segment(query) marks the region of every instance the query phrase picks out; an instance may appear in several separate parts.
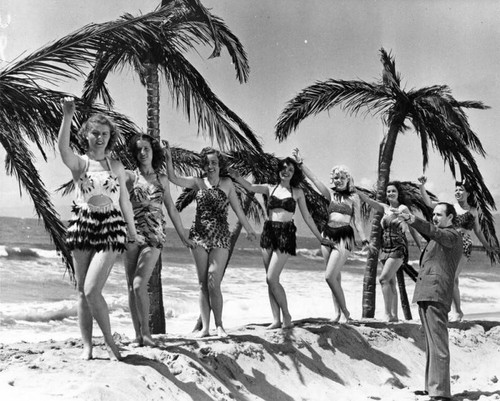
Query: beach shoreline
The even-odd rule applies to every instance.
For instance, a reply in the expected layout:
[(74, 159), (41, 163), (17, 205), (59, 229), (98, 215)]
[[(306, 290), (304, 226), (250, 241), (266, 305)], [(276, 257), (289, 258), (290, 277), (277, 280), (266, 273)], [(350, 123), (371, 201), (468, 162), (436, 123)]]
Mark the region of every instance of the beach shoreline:
[[(413, 395), (413, 391), (422, 388), (425, 365), (425, 347), (423, 331), (417, 322), (388, 323), (367, 319), (351, 324), (331, 324), (328, 320), (315, 318), (296, 321), (293, 330), (266, 330), (263, 324), (250, 324), (230, 330), (230, 338), (211, 337), (206, 339), (166, 334), (154, 336), (159, 347), (134, 347), (129, 338), (114, 334), (125, 360), (119, 362), (109, 361), (101, 336), (94, 338), (95, 349), (94, 360), (85, 361), (78, 359), (82, 349), (81, 340), (72, 338), (60, 341), (24, 342), (1, 344), (0, 377), (0, 390), (4, 400), (119, 400), (311, 400), (318, 401), (335, 399), (342, 400), (424, 400), (428, 398)], [(477, 321), (449, 324), (450, 339), (452, 390), (455, 400), (500, 400), (500, 374), (498, 364), (500, 357), (500, 321)]]

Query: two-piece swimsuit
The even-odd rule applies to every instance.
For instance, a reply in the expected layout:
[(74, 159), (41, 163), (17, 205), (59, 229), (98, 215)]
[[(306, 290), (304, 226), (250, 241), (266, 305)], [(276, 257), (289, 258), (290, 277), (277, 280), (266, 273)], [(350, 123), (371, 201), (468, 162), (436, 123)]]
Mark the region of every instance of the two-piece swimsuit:
[(195, 244), (204, 248), (208, 253), (215, 248), (219, 248), (230, 249), (230, 235), (228, 221), (228, 211), (229, 201), (224, 191), (218, 185), (198, 190), (196, 196), (196, 208), (195, 219), (189, 233), (189, 237)]
[(458, 214), (455, 219), (454, 224), (460, 233), (462, 237), (463, 247), (463, 255), (469, 260), (471, 255), (472, 249), (472, 238), (469, 232), (474, 229), (475, 221), (475, 217), (470, 211), (466, 211), (466, 212), (462, 214)]
[[(287, 253), (291, 255), (296, 255), (296, 227), (293, 220), (284, 222), (278, 221), (266, 220), (264, 223), (263, 229), (260, 240), (260, 248), (267, 249), (278, 250), (283, 253)], [(267, 203), (268, 214), (272, 209), (281, 209), (294, 214), (296, 207), (296, 201), (293, 197), (293, 190), (290, 188), (291, 196), (286, 198), (280, 199), (273, 195), (278, 186), (276, 186), (269, 197)]]
[(392, 258), (403, 259), (404, 263), (407, 263), (408, 259), (408, 247), (407, 236), (406, 238), (404, 223), (398, 219), (397, 215), (391, 212), (387, 213), (386, 212), (381, 220), (381, 226), (383, 230), (381, 251), (379, 257), (380, 261), (384, 264), (387, 259)]
[[(111, 169), (110, 160), (106, 157), (107, 170), (103, 169), (99, 161), (91, 160), (85, 154), (86, 166), (79, 179), (75, 182), (76, 194), (72, 209), (73, 216), (70, 218), (67, 230), (66, 244), (70, 250), (121, 251), (126, 250), (126, 225), (119, 206), (120, 186), (118, 179)], [(97, 196), (105, 196), (111, 201), (104, 205), (94, 205), (88, 201)], [(98, 171), (88, 171), (90, 164), (94, 164)]]
[(163, 211), (164, 189), (157, 173), (155, 182), (149, 182), (141, 175), (138, 169), (134, 171), (135, 178), (132, 187), (129, 192), (134, 214), (135, 225), (137, 233), (144, 237), (146, 246), (161, 249), (166, 239), (166, 221)]
[[(322, 234), (323, 238), (330, 239), (333, 243), (332, 248), (342, 248), (350, 251), (354, 249), (355, 245), (355, 240), (354, 231), (351, 225), (343, 222), (337, 226), (332, 226), (330, 221), (324, 228)], [(328, 207), (328, 214), (337, 213), (349, 216), (351, 220), (354, 215), (354, 209), (353, 205), (346, 201), (347, 195), (339, 194), (332, 190), (331, 191), (331, 201)]]

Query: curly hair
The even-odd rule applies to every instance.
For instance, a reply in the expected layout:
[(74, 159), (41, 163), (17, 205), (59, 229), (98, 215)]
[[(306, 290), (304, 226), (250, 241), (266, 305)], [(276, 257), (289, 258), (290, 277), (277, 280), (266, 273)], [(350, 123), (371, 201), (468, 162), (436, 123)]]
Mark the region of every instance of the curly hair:
[[(346, 192), (351, 193), (353, 193), (355, 190), (354, 180), (347, 166), (343, 165), (337, 165), (332, 168), (331, 173), (331, 177), (337, 173), (346, 175), (348, 179), (346, 190)], [(332, 187), (333, 190), (337, 189), (334, 187)], [(333, 179), (332, 178), (331, 183), (333, 183)]]
[(78, 132), (78, 140), (81, 146), (85, 152), (88, 151), (88, 142), (87, 135), (91, 130), (94, 124), (98, 124), (107, 125), (110, 130), (110, 138), (107, 145), (105, 149), (107, 153), (111, 152), (118, 141), (120, 133), (117, 127), (111, 118), (103, 114), (94, 114), (85, 121), (80, 128)]
[(208, 155), (213, 154), (217, 156), (219, 164), (219, 176), (230, 176), (227, 170), (228, 166), (227, 160), (225, 156), (218, 150), (214, 148), (210, 147), (206, 147), (201, 150), (200, 155), (200, 166), (203, 170), (208, 163), (209, 163), (208, 159)]
[[(398, 193), (397, 200), (398, 201), (400, 205), (404, 205), (408, 206), (408, 203), (404, 192), (400, 182), (398, 181), (390, 181), (387, 185), (386, 190), (387, 192), (387, 187), (391, 186), (395, 187)], [(385, 203), (388, 203), (387, 199)]]
[(291, 165), (294, 167), (294, 172), (289, 184), (293, 187), (298, 187), (299, 183), (304, 180), (304, 176), (302, 171), (299, 167), (297, 163), (294, 159), (290, 157), (286, 157), (285, 159), (281, 159), (278, 161), (276, 173), (276, 180), (278, 184), (280, 182), (280, 178), (279, 174), (286, 166)]
[(152, 150), (152, 166), (155, 171), (162, 167), (164, 162), (165, 158), (160, 142), (155, 138), (147, 134), (141, 133), (136, 134), (130, 139), (128, 147), (129, 151), (131, 154), (134, 162), (137, 167), (137, 159), (139, 152), (138, 141), (143, 140), (147, 141), (150, 143)]
[(456, 181), (455, 183), (455, 187), (460, 187), (462, 188), (468, 193), (467, 202), (469, 205), (475, 207), (476, 205), (475, 195), (474, 191), (471, 186), (467, 181), (463, 180), (464, 181)]

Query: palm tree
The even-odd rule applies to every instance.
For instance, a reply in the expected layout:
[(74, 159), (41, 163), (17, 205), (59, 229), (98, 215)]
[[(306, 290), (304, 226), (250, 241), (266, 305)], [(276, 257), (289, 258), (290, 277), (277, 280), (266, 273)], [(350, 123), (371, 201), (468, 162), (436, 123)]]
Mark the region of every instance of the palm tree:
[[(304, 89), (290, 101), (280, 115), (276, 125), (276, 137), (282, 142), (306, 118), (336, 106), (356, 115), (362, 109), (375, 115), (380, 115), (387, 129), (380, 146), (376, 200), (384, 201), (386, 187), (389, 180), (391, 164), (398, 135), (410, 129), (409, 122), (419, 138), (423, 157), (423, 169), (427, 168), (429, 143), (434, 147), (448, 165), (454, 177), (456, 173), (455, 162), (463, 178), (473, 184), (481, 216), (480, 220), (487, 237), (492, 244), (498, 244), (490, 210), (495, 209), (494, 199), (486, 186), (471, 152), (485, 156), (485, 152), (479, 139), (470, 127), (464, 108), (485, 109), (489, 108), (481, 102), (473, 101), (458, 101), (452, 97), (450, 89), (445, 85), (438, 85), (416, 89), (406, 90), (402, 88), (400, 76), (396, 69), (393, 57), (382, 48), (380, 52), (383, 69), (381, 81), (374, 83), (330, 79), (323, 82), (318, 82)], [(363, 300), (363, 317), (373, 317), (375, 310), (375, 290), (378, 250), (369, 253), (364, 279)], [(376, 248), (380, 248), (379, 239), (381, 214), (377, 213), (373, 218), (371, 241)], [(497, 259), (499, 255), (489, 255)]]
[[(261, 145), (248, 125), (224, 104), (212, 91), (202, 76), (183, 55), (198, 44), (211, 45), (215, 48), (211, 56), (219, 56), (222, 45), (227, 49), (235, 67), (237, 77), (241, 83), (248, 79), (249, 68), (246, 55), (241, 44), (219, 17), (214, 16), (197, 0), (178, 0), (162, 2), (163, 19), (159, 21), (152, 21), (148, 28), (154, 29), (144, 30), (142, 26), (128, 25), (120, 29), (109, 32), (98, 53), (92, 69), (85, 82), (83, 98), (87, 104), (92, 104), (99, 96), (110, 109), (114, 104), (105, 82), (108, 75), (129, 65), (138, 75), (147, 92), (147, 133), (159, 139), (160, 135), (159, 121), (160, 73), (166, 83), (175, 105), (181, 106), (189, 121), (193, 115), (197, 120), (199, 133), (207, 134), (211, 140), (215, 140), (222, 150), (237, 149), (245, 149), (251, 153), (258, 153), (261, 149)], [(161, 280), (161, 257), (154, 270), (149, 283), (150, 305), (150, 324), (152, 333), (165, 333), (165, 324)], [(125, 15), (123, 20), (132, 20), (133, 16)]]

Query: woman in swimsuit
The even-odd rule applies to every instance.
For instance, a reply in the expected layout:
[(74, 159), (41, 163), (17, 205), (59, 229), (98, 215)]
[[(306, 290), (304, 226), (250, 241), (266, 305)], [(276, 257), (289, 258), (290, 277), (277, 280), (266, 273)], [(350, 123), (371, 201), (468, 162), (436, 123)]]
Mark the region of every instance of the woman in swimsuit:
[(191, 251), (196, 265), (200, 289), (200, 307), (202, 322), (202, 327), (198, 337), (209, 337), (210, 312), (213, 311), (218, 336), (224, 337), (228, 336), (222, 325), (222, 316), (223, 300), (220, 287), (225, 267), (229, 256), (230, 236), (228, 221), (228, 206), (230, 205), (239, 220), (247, 232), (247, 237), (253, 240), (257, 237), (245, 216), (238, 200), (233, 182), (229, 177), (221, 177), (221, 173), (225, 174), (225, 160), (219, 151), (212, 148), (204, 148), (200, 154), (205, 177), (178, 177), (173, 168), (170, 147), (166, 146), (165, 153), (167, 160), (168, 177), (173, 184), (188, 188), (196, 189), (196, 210), (195, 219), (189, 233), (189, 238), (194, 242), (194, 247)]
[(166, 239), (166, 223), (163, 210), (164, 205), (182, 242), (188, 247), (192, 248), (192, 242), (187, 237), (179, 214), (171, 197), (169, 182), (167, 176), (158, 172), (164, 161), (163, 151), (158, 141), (149, 135), (141, 134), (133, 136), (129, 144), (129, 150), (138, 167), (135, 171), (126, 170), (126, 181), (132, 204), (137, 232), (144, 237), (145, 243), (141, 245), (133, 243), (128, 246), (125, 256), (125, 264), (128, 287), (129, 307), (136, 335), (136, 341), (138, 345), (154, 346), (155, 344), (151, 336), (149, 326), (149, 296), (147, 290), (147, 286)]
[(334, 323), (339, 322), (342, 313), (347, 323), (352, 319), (346, 305), (344, 293), (341, 284), (341, 271), (355, 245), (353, 225), (361, 238), (364, 247), (369, 244), (364, 233), (360, 213), (360, 199), (356, 192), (352, 178), (346, 166), (335, 166), (331, 173), (331, 189), (325, 185), (303, 164), (303, 160), (299, 153), (298, 149), (294, 149), (293, 156), (306, 176), (329, 202), (328, 212), (329, 216), (327, 225), (323, 229), (322, 237), (333, 241), (333, 246), (321, 246), (322, 251), (326, 266), (325, 278), (332, 292), (335, 312)]
[(78, 134), (81, 144), (88, 150), (84, 156), (76, 155), (70, 146), (70, 128), (75, 109), (74, 98), (64, 98), (62, 102), (63, 118), (58, 137), (58, 146), (63, 162), (71, 171), (76, 189), (76, 198), (73, 205), (73, 215), (69, 222), (66, 240), (68, 247), (72, 250), (78, 294), (77, 309), (80, 329), (83, 341), (83, 359), (92, 359), (92, 334), (93, 318), (95, 318), (103, 334), (106, 347), (112, 360), (121, 360), (121, 355), (112, 337), (107, 303), (101, 294), (117, 255), (126, 249), (128, 226), (128, 242), (132, 243), (143, 240), (137, 235), (134, 223), (133, 213), (125, 183), (125, 170), (120, 162), (109, 158), (108, 154), (116, 142), (118, 133), (112, 121), (104, 115), (94, 115), (83, 124)]
[[(452, 316), (449, 321), (461, 321), (464, 315), (461, 306), (459, 286), (459, 275), (463, 268), (470, 259), (472, 248), (472, 239), (471, 234), (474, 233), (486, 250), (494, 252), (499, 250), (493, 247), (489, 244), (481, 230), (478, 217), (478, 210), (472, 203), (471, 191), (466, 182), (456, 182), (455, 191), (455, 197), (457, 201), (454, 205), (457, 213), (457, 217), (455, 223), (455, 228), (461, 233), (463, 242), (463, 254), (456, 272), (454, 285), (452, 305)], [(418, 178), (421, 194), (426, 204), (430, 207), (434, 207), (437, 204), (431, 200), (426, 191), (425, 186), (427, 179), (424, 175)]]
[(238, 172), (234, 170), (230, 171), (231, 176), (248, 191), (263, 194), (267, 197), (267, 206), (268, 218), (264, 224), (260, 242), (268, 287), (268, 291), (273, 317), (273, 321), (268, 329), (282, 328), (287, 329), (293, 327), (284, 289), (279, 280), (284, 267), (290, 255), (296, 255), (296, 228), (293, 219), (297, 204), (304, 220), (312, 232), (321, 243), (326, 245), (330, 242), (322, 237), (311, 216), (307, 207), (303, 190), (297, 187), (302, 179), (302, 174), (295, 161), (291, 158), (287, 158), (278, 162), (277, 177), (278, 185), (270, 184), (252, 184), (239, 176)]
[(396, 283), (396, 273), (402, 265), (408, 262), (408, 251), (407, 232), (411, 234), (420, 250), (422, 247), (420, 238), (413, 228), (409, 226), (397, 216), (402, 213), (409, 214), (410, 212), (408, 208), (405, 204), (405, 198), (399, 182), (394, 181), (388, 183), (386, 190), (386, 195), (387, 203), (377, 202), (361, 192), (359, 194), (362, 200), (370, 205), (375, 209), (384, 213), (381, 222), (381, 226), (383, 231), (381, 252), (379, 258), (383, 266), (379, 281), (381, 285), (385, 308), (385, 320), (389, 322), (398, 322), (398, 295)]

